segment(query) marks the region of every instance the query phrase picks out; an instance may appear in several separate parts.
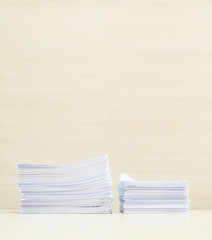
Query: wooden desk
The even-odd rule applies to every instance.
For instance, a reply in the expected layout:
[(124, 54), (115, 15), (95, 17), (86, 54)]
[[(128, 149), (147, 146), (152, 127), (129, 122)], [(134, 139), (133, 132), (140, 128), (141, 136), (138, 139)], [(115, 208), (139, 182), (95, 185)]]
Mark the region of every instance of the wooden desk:
[(0, 211), (0, 239), (5, 240), (25, 240), (60, 239), (93, 239), (103, 240), (106, 239), (156, 239), (171, 240), (202, 239), (207, 240), (212, 239), (212, 210), (192, 210), (189, 215), (129, 215), (118, 213), (107, 215), (102, 215), (92, 214), (88, 215), (82, 214), (52, 214), (47, 215), (43, 214), (27, 214), (29, 215), (18, 214), (17, 211)]

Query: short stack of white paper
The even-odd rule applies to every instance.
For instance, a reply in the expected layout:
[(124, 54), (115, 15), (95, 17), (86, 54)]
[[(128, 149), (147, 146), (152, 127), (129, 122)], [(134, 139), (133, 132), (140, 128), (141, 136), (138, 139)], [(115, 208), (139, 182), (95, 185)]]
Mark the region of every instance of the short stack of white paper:
[(109, 170), (108, 156), (106, 155), (105, 155), (91, 159), (67, 164), (53, 164), (49, 165), (43, 164), (17, 164), (19, 180), (18, 178), (21, 194), (21, 198), (20, 213), (112, 213), (112, 208), (111, 203), (114, 198), (112, 194), (112, 182)]
[(120, 210), (124, 213), (157, 213), (161, 214), (166, 213), (187, 213), (189, 210), (188, 187), (188, 183), (187, 180), (179, 181), (145, 181), (135, 180), (131, 179), (127, 174), (122, 173), (119, 179), (119, 188)]

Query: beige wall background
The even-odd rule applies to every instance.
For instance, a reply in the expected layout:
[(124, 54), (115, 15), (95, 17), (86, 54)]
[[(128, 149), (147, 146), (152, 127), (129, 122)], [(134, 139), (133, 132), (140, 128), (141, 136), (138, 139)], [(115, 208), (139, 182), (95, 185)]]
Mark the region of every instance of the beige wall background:
[(212, 208), (212, 30), (212, 1), (161, 0), (91, 1), (82, 0), (62, 1), (38, 0), (28, 1), (2, 0), (0, 4), (0, 159), (0, 209), (17, 209), (19, 204), (19, 194), (16, 180), (17, 176), (16, 163), (20, 162), (43, 163), (63, 163), (72, 162), (107, 153), (110, 158), (110, 168), (114, 184), (114, 210), (118, 211), (117, 189), (118, 177), (122, 171), (137, 179), (188, 179), (190, 183), (191, 208)]

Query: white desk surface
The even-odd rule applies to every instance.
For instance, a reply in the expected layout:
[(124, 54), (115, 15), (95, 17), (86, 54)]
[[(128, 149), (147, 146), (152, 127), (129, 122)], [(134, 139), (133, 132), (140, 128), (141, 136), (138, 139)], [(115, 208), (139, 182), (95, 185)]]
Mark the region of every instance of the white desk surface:
[(212, 239), (212, 210), (193, 210), (187, 215), (139, 215), (134, 214), (128, 215), (119, 213), (109, 214), (111, 215), (97, 214), (47, 214), (18, 214), (17, 211), (10, 211), (2, 210), (0, 213), (0, 239), (5, 240), (16, 240), (53, 239), (93, 239), (143, 239), (147, 240), (151, 239), (176, 240), (196, 239), (207, 240)]

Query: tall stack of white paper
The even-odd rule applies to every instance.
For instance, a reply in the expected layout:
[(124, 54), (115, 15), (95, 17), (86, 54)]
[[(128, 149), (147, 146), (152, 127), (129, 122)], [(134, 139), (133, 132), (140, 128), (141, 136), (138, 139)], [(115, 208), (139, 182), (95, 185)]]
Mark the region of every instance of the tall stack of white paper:
[(49, 165), (43, 164), (17, 164), (19, 180), (18, 178), (21, 194), (21, 199), (20, 212), (23, 213), (111, 213), (112, 210), (111, 203), (114, 198), (112, 194), (112, 182), (109, 170), (108, 155), (98, 157), (68, 164), (53, 164)]
[(132, 180), (129, 176), (125, 174), (121, 174), (119, 181), (119, 190), (120, 206), (120, 210), (124, 213), (187, 213), (189, 210), (188, 188), (188, 184), (187, 180), (181, 181), (148, 181)]

